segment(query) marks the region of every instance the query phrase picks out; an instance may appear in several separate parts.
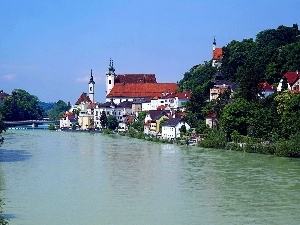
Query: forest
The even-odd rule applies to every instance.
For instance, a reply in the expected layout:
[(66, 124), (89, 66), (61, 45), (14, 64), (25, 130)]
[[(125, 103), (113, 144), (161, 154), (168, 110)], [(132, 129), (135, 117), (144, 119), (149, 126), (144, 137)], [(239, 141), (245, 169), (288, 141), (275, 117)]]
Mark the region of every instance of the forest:
[[(200, 146), (206, 147), (223, 148), (293, 157), (300, 157), (300, 134), (299, 130), (300, 124), (299, 118), (300, 114), (300, 94), (287, 90), (287, 85), (283, 85), (281, 90), (265, 98), (258, 83), (267, 82), (275, 89), (285, 73), (298, 71), (300, 63), (300, 34), (297, 23), (291, 27), (281, 26), (275, 29), (269, 29), (259, 32), (255, 39), (251, 38), (240, 41), (233, 40), (222, 48), (223, 56), (221, 68), (212, 67), (212, 60), (192, 67), (178, 83), (180, 91), (187, 90), (192, 92), (192, 97), (186, 106), (187, 112), (185, 118), (191, 126), (196, 128), (197, 133), (205, 134), (205, 140), (200, 142)], [(209, 101), (209, 90), (213, 87), (216, 73), (221, 73), (225, 80), (237, 83), (237, 88), (233, 93), (229, 90), (223, 93), (215, 100)], [(212, 130), (205, 125), (205, 117), (211, 113), (216, 113), (216, 123)]]

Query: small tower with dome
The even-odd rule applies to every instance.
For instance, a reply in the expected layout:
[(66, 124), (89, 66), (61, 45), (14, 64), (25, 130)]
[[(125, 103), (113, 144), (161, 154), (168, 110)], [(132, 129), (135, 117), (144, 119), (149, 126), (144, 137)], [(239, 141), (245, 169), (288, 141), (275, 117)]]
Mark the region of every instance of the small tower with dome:
[(89, 84), (89, 97), (92, 103), (93, 101), (94, 103), (94, 87), (95, 83), (93, 79), (92, 71), (91, 69), (91, 74)]
[(108, 95), (114, 86), (115, 80), (115, 75), (116, 77), (115, 70), (113, 65), (113, 61), (114, 60), (110, 59), (109, 67), (108, 68), (108, 72), (106, 74), (106, 96)]

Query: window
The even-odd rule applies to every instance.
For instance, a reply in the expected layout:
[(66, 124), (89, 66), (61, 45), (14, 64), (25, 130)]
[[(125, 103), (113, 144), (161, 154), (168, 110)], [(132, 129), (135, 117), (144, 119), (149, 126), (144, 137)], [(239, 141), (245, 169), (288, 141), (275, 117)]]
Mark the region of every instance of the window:
[(111, 80), (109, 80), (109, 84), (111, 84)]

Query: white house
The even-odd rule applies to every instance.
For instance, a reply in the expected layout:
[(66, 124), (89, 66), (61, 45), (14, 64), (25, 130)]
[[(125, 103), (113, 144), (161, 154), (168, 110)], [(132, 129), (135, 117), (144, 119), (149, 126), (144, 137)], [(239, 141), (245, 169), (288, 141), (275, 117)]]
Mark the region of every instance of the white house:
[(180, 130), (183, 125), (185, 125), (187, 132), (190, 128), (189, 124), (187, 124), (183, 118), (172, 118), (166, 121), (162, 124), (162, 138), (164, 139), (168, 139), (172, 140), (176, 139), (180, 137)]
[(282, 89), (282, 85), (285, 79), (287, 83), (287, 88), (288, 90), (299, 91), (300, 89), (300, 75), (297, 70), (296, 72), (288, 72), (285, 74), (283, 76), (278, 85), (277, 90), (277, 91), (281, 91)]
[(63, 114), (60, 119), (60, 128), (65, 129), (71, 129), (73, 124), (76, 124), (78, 121), (78, 119), (74, 113), (70, 112), (67, 112)]

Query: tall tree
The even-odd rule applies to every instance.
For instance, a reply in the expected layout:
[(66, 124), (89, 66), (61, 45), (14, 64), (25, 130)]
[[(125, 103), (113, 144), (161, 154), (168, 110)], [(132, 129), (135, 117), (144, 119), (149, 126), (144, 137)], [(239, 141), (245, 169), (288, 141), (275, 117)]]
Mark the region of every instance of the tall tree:
[(110, 114), (107, 118), (107, 125), (108, 129), (113, 130), (114, 130), (118, 127), (119, 123), (115, 116), (111, 115)]
[(3, 122), (2, 116), (0, 113), (0, 146), (1, 146), (4, 140), (4, 139), (1, 134), (2, 134), (3, 131), (5, 131), (5, 126)]
[(102, 128), (107, 128), (108, 124), (108, 119), (104, 110), (103, 112), (102, 110), (100, 118), (100, 123)]
[(60, 100), (55, 104), (54, 108), (48, 111), (48, 115), (50, 120), (59, 120), (62, 115), (63, 114), (70, 109), (70, 105), (69, 105), (62, 100)]
[(15, 121), (22, 120), (41, 119), (43, 114), (43, 110), (39, 104), (39, 99), (35, 96), (31, 95), (27, 92), (24, 90), (20, 89), (16, 89), (14, 90), (13, 90), (11, 95), (5, 98), (0, 106), (0, 113), (2, 113), (3, 117), (4, 120)]

